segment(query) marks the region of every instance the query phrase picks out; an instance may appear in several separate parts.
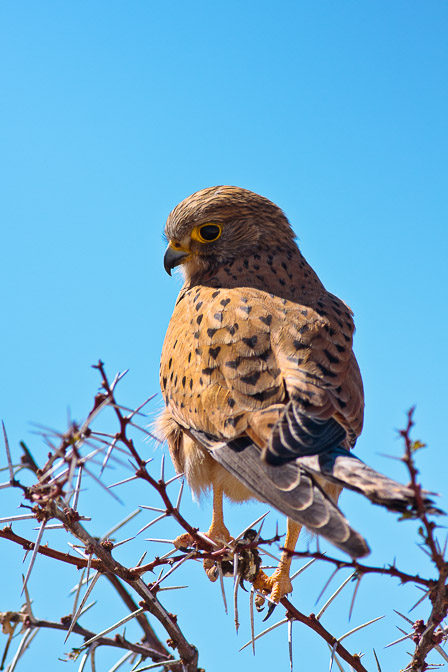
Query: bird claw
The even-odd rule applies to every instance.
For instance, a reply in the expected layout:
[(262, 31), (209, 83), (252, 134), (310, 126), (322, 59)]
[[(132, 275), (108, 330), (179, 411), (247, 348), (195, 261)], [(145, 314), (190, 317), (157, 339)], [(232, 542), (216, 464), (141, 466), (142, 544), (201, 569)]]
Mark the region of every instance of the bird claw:
[[(259, 571), (253, 583), (254, 588), (260, 592), (264, 596), (269, 597), (270, 603), (267, 618), (272, 614), (273, 610), (283, 597), (292, 591), (292, 585), (289, 576), (289, 570), (286, 570), (280, 565), (269, 578), (263, 571)], [(260, 610), (263, 606), (260, 599), (257, 609)]]

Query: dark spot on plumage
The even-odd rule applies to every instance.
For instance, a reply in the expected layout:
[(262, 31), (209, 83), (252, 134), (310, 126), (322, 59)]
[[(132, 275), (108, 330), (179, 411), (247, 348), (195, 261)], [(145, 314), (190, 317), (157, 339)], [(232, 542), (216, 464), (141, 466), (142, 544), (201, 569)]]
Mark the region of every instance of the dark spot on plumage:
[(292, 253), (291, 251), (287, 251), (287, 256), (288, 260), (291, 260), (292, 258)]
[(170, 377), (170, 382), (174, 381), (173, 380), (174, 372), (175, 371), (171, 372)]
[(200, 333), (201, 332), (197, 331), (195, 333), (194, 331), (194, 335), (193, 333), (195, 339), (199, 339), (200, 335)]
[(334, 328), (326, 324), (324, 327), (331, 337), (335, 336), (337, 332)]
[(255, 260), (261, 260), (261, 256), (258, 254), (254, 254), (253, 256)]
[(282, 261), (281, 264), (282, 268), (285, 270), (287, 270), (287, 266), (286, 262)]
[(287, 285), (286, 284), (286, 281), (282, 278), (279, 278), (279, 283), (283, 286)]
[[(199, 382), (202, 387), (203, 385), (203, 381), (202, 377), (200, 377)], [(200, 396), (198, 393), (198, 397)]]
[(170, 370), (172, 363), (172, 358), (169, 359), (168, 367)]
[(304, 309), (299, 312), (305, 317), (309, 316), (308, 315), (308, 310), (306, 309)]
[(217, 321), (222, 322), (223, 320), (223, 314), (222, 312), (218, 312), (214, 314), (214, 317)]
[(296, 350), (299, 350), (304, 349), (308, 347), (308, 345), (296, 339), (293, 341), (293, 345)]
[(209, 348), (209, 354), (215, 361), (221, 349), (221, 346), (218, 346), (214, 348)]
[(300, 366), (304, 361), (304, 359), (290, 355), (288, 357), (287, 355), (287, 360), (292, 363), (296, 365), (296, 366)]
[(239, 327), (238, 323), (234, 323), (233, 326), (230, 326), (226, 327), (229, 333), (233, 336), (239, 328)]
[(345, 352), (346, 350), (345, 346), (339, 345), (340, 344), (335, 344), (336, 349), (341, 353)]
[(212, 295), (213, 300), (215, 298), (220, 294), (220, 290), (217, 291), (215, 291)]
[(201, 370), (204, 375), (208, 375), (210, 376), (214, 369), (213, 367), (207, 367)]
[(353, 323), (351, 322), (346, 322), (346, 326), (349, 331), (352, 332), (352, 331), (354, 327), (353, 328)]
[(337, 386), (339, 387), (335, 388), (336, 393), (339, 394), (342, 392), (342, 388), (341, 386)]
[(343, 333), (343, 337), (346, 341), (346, 342), (350, 343), (351, 341), (351, 337)]
[(197, 316), (196, 321), (198, 325), (200, 325), (203, 319), (203, 314), (201, 314)]
[(235, 369), (239, 366), (241, 362), (241, 357), (240, 359), (239, 357), (234, 360), (229, 360), (225, 362), (225, 365), (230, 368)]
[(219, 329), (214, 328), (210, 328), (208, 329), (207, 330), (207, 335), (211, 338), (213, 338), (215, 334), (218, 330)]
[(220, 301), (220, 303), (223, 307), (227, 306), (230, 302), (231, 301), (228, 297), (227, 299), (224, 299)]
[(192, 354), (191, 351), (188, 355), (188, 363), (192, 362), (191, 361), (191, 358)]
[(167, 377), (163, 377), (162, 382), (162, 386), (163, 390), (165, 390), (167, 385)]
[(246, 269), (248, 268), (249, 264), (248, 260), (246, 259), (244, 259), (243, 264)]
[(224, 423), (224, 426), (230, 425), (233, 427), (235, 427), (240, 420), (244, 417), (244, 414), (240, 414), (240, 415), (226, 419)]
[(241, 306), (240, 308), (248, 314), (251, 312), (252, 308), (251, 306)]
[(254, 264), (254, 268), (255, 270), (259, 270), (260, 268), (259, 264)]
[(202, 307), (203, 303), (202, 301), (201, 301), (197, 303), (195, 307), (197, 311)]
[(273, 266), (271, 266), (270, 269), (273, 274), (277, 275), (277, 271), (275, 267)]
[(333, 378), (337, 377), (337, 374), (333, 372), (329, 369), (318, 362), (315, 362), (316, 365), (320, 370), (324, 376), (328, 377)]
[(336, 364), (340, 362), (339, 358), (333, 355), (326, 349), (323, 350), (323, 351), (328, 360), (331, 364)]
[(181, 402), (180, 407), (183, 408), (184, 408), (184, 402)]
[(231, 272), (229, 268), (228, 267), (224, 267), (224, 271), (229, 275), (231, 275)]
[(258, 357), (261, 361), (267, 361), (269, 358), (271, 354), (271, 350), (269, 349), (259, 354)]
[(176, 387), (177, 385), (178, 377), (176, 374), (174, 381), (174, 386)]
[(259, 318), (265, 325), (270, 326), (270, 325), (272, 321), (272, 316), (273, 315), (269, 314), (266, 316), (260, 316)]
[(227, 404), (228, 404), (230, 408), (232, 408), (234, 407), (236, 402), (235, 401), (233, 398), (229, 397), (227, 400)]
[(240, 266), (238, 267), (237, 268), (237, 269), (239, 273), (243, 272), (243, 268), (244, 267)]
[(260, 274), (256, 274), (256, 278), (262, 282), (265, 282), (265, 280), (264, 276)]
[(254, 336), (242, 339), (243, 343), (244, 343), (250, 348), (254, 348), (258, 340), (258, 338), (255, 334)]
[(278, 389), (276, 388), (270, 388), (254, 394), (250, 394), (251, 398), (257, 400), (255, 401), (263, 402), (268, 400), (277, 395)]
[(342, 311), (338, 308), (335, 306), (334, 307), (334, 312), (339, 316), (343, 315), (342, 314)]
[(191, 377), (189, 383), (190, 390), (192, 390), (193, 384), (193, 380)]
[(247, 303), (248, 301), (249, 300), (245, 297), (244, 297), (241, 299), (243, 303)]
[(319, 302), (318, 300), (317, 305), (319, 308), (323, 308), (323, 304), (320, 300)]
[(202, 356), (202, 352), (200, 348), (195, 348), (195, 351), (196, 355), (200, 356), (201, 354)]
[(177, 338), (173, 345), (173, 350), (175, 349), (178, 342)]
[(256, 371), (251, 374), (244, 376), (243, 375), (240, 379), (242, 383), (249, 385), (255, 385), (259, 379), (261, 374), (261, 372), (260, 371)]
[(338, 398), (336, 398), (339, 405), (341, 409), (344, 409), (347, 405), (347, 403)]
[(186, 381), (186, 376), (183, 376), (182, 381), (182, 387), (185, 387)]
[(299, 333), (302, 334), (303, 334), (309, 331), (309, 326), (305, 324), (306, 325), (302, 325), (298, 330)]

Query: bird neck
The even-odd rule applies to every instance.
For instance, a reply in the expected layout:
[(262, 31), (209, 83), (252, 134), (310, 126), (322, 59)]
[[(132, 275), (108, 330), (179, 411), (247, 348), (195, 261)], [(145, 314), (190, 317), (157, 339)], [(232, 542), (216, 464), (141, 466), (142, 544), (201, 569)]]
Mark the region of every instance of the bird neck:
[(306, 261), (298, 248), (294, 245), (288, 248), (259, 249), (255, 253), (242, 256), (218, 266), (196, 269), (190, 275), (188, 266), (185, 265), (186, 278), (183, 291), (190, 289), (195, 286), (200, 285), (219, 288), (250, 287), (271, 293), (286, 299), (296, 301), (304, 301), (308, 304), (318, 299), (324, 288), (317, 275)]

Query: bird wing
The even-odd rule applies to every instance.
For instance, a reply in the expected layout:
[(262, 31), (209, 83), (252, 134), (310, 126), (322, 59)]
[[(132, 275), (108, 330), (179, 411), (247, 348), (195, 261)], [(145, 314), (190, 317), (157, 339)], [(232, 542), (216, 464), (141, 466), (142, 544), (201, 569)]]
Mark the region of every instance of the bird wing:
[[(325, 386), (326, 375), (335, 362), (320, 366), (313, 361), (314, 350), (324, 344), (329, 353), (337, 346), (328, 320), (312, 309), (253, 288), (218, 289), (199, 286), (180, 293), (167, 333), (161, 359), (161, 386), (170, 415), (186, 433), (207, 449), (216, 460), (260, 498), (268, 502), (293, 519), (325, 537), (355, 557), (366, 555), (368, 548), (363, 538), (352, 529), (336, 505), (320, 486), (318, 477), (290, 458), (278, 466), (261, 457), (271, 450), (270, 439), (295, 395), (299, 404), (326, 425), (336, 412), (332, 394), (343, 399), (344, 372), (354, 360), (346, 356), (335, 377), (330, 376)], [(332, 420), (338, 431), (326, 434), (332, 446), (345, 440), (347, 432), (343, 425)], [(351, 414), (340, 416), (354, 435), (360, 424), (351, 426)], [(322, 450), (321, 437), (315, 436), (314, 453)], [(351, 352), (351, 336), (347, 350)]]

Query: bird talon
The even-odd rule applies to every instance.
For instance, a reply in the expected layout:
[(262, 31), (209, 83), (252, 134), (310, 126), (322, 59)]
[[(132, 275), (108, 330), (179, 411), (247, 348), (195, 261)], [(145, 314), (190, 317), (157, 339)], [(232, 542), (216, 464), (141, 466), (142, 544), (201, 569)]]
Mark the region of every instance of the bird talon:
[(274, 611), (277, 606), (277, 604), (272, 602), (270, 602), (268, 608), (266, 616), (263, 618), (263, 622), (266, 622), (270, 617)]
[(185, 533), (173, 539), (173, 544), (176, 549), (183, 551), (187, 551), (192, 548), (196, 544), (194, 539), (189, 533)]

